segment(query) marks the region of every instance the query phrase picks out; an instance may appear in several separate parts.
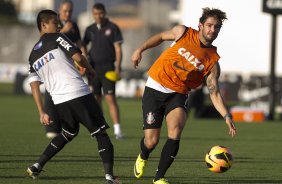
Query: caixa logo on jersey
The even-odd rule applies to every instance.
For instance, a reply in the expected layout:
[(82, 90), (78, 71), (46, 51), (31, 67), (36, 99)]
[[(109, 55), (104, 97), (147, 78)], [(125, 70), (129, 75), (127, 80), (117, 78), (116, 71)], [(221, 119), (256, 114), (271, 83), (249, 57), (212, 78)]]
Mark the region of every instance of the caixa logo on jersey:
[(55, 59), (54, 55), (50, 52), (48, 53), (42, 57), (40, 58), (32, 65), (35, 71), (37, 71), (41, 69), (44, 65), (54, 59)]
[(69, 50), (72, 46), (66, 41), (61, 37), (58, 37), (56, 41), (63, 47), (68, 51), (69, 51)]

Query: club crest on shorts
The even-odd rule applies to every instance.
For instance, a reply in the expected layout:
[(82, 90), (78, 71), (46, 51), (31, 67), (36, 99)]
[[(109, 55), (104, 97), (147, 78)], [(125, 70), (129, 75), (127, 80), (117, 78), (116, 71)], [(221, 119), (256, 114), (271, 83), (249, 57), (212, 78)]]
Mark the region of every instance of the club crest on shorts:
[(155, 123), (155, 120), (156, 122), (154, 115), (155, 117), (155, 114), (151, 112), (150, 111), (147, 115), (147, 119), (146, 120), (147, 124), (151, 124), (150, 125)]

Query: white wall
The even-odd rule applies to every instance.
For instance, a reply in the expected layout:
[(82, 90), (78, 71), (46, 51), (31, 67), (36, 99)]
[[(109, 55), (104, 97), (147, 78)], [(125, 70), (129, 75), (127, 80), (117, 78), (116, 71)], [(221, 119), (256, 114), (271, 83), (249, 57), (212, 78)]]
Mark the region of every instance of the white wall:
[(36, 17), (39, 10), (46, 9), (52, 9), (54, 6), (54, 0), (40, 0), (42, 1), (36, 0), (13, 0), (17, 7), (19, 12), (18, 17), (19, 20), (26, 23), (30, 23), (32, 24), (36, 21)]
[[(271, 15), (262, 12), (262, 0), (181, 0), (179, 4), (181, 23), (197, 29), (198, 22), (202, 12), (202, 8), (207, 7), (211, 7), (218, 8), (227, 13), (228, 20), (224, 24), (218, 37), (214, 42), (214, 45), (218, 47), (218, 51), (221, 56), (220, 64), (223, 72), (233, 72), (245, 74), (269, 74), (270, 68), (271, 30)], [(276, 74), (282, 75), (282, 28), (282, 15), (279, 15), (277, 19), (277, 36), (276, 59)]]

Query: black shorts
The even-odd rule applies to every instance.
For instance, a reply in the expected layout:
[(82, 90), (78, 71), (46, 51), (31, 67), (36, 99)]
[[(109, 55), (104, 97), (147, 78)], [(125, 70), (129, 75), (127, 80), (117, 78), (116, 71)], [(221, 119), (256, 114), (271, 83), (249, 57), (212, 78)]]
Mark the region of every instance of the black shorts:
[(157, 129), (161, 128), (163, 119), (169, 112), (176, 108), (181, 107), (187, 112), (187, 103), (188, 95), (177, 93), (163, 93), (159, 91), (153, 89), (146, 86), (142, 100), (143, 120), (143, 129)]
[(102, 91), (104, 95), (105, 94), (110, 94), (115, 95), (115, 86), (116, 82), (111, 81), (106, 78), (105, 75), (106, 72), (112, 70), (114, 70), (114, 68), (110, 68), (106, 69), (102, 68), (98, 68), (100, 69), (95, 69), (96, 73), (95, 77), (91, 85), (93, 86), (93, 93), (96, 95), (102, 95)]
[(91, 94), (84, 96), (56, 105), (56, 109), (60, 117), (63, 131), (66, 131), (72, 134), (77, 134), (79, 130), (79, 123), (83, 124), (88, 130), (90, 132), (91, 136), (95, 136), (98, 133), (105, 129), (110, 128), (109, 127), (105, 120), (102, 112), (101, 109), (96, 100), (92, 94)]
[(59, 117), (54, 104), (51, 96), (50, 93), (49, 94), (46, 90), (44, 97), (45, 97), (44, 105), (45, 111), (49, 116), (52, 120), (54, 122), (48, 125), (45, 125), (45, 128), (46, 132), (53, 132), (60, 133), (61, 131), (61, 125)]

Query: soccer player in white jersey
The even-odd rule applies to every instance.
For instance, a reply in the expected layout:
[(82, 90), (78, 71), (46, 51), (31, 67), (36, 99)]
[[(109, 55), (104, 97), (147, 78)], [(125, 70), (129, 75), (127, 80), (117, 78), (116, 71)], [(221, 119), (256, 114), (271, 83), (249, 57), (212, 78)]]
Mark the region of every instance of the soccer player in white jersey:
[(109, 127), (104, 118), (100, 107), (91, 92), (87, 84), (84, 82), (74, 64), (74, 60), (82, 67), (86, 68), (88, 75), (95, 75), (94, 71), (80, 51), (64, 34), (58, 32), (58, 27), (59, 21), (56, 13), (51, 10), (42, 10), (37, 17), (37, 24), (40, 34), (40, 39), (35, 45), (31, 52), (29, 59), (29, 80), (33, 96), (39, 112), (40, 117), (40, 121), (44, 126), (53, 122), (50, 116), (45, 112), (39, 88), (40, 84), (44, 83), (46, 89), (50, 94), (54, 103), (62, 125), (62, 133), (55, 137), (49, 144), (36, 162), (27, 169), (27, 173), (31, 178), (36, 179), (42, 170), (45, 164), (62, 149), (69, 142), (78, 134), (80, 122), (86, 127), (92, 136), (97, 139), (99, 153), (103, 163), (106, 181), (107, 184), (119, 184), (118, 179), (113, 174), (114, 149), (110, 139), (105, 130)]

